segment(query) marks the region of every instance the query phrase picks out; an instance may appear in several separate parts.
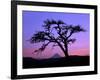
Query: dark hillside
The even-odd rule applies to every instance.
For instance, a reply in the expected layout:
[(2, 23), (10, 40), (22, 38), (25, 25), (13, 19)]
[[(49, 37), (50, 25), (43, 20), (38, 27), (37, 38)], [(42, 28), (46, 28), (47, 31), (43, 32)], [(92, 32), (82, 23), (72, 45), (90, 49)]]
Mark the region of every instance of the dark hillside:
[(23, 59), (23, 68), (37, 68), (50, 67), (57, 67), (68, 66), (72, 67), (70, 66), (84, 66), (89, 65), (89, 56), (70, 56), (67, 58), (57, 58), (45, 59), (39, 60), (31, 58), (25, 57)]

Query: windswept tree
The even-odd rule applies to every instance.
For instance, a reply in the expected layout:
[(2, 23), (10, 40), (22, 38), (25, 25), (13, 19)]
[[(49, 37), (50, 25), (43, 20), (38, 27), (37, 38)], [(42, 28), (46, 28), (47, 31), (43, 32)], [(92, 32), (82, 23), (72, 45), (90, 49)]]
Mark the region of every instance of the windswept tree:
[(44, 51), (49, 44), (53, 43), (52, 47), (53, 46), (54, 47), (59, 46), (60, 48), (63, 52), (66, 58), (67, 57), (69, 56), (68, 51), (68, 45), (75, 42), (77, 40), (73, 38), (70, 37), (74, 34), (80, 32), (84, 32), (86, 31), (82, 28), (81, 27), (80, 25), (72, 26), (74, 25), (68, 25), (62, 21), (61, 20), (55, 21), (57, 20), (50, 20), (46, 19), (48, 20), (44, 21), (44, 23), (42, 27), (45, 29), (43, 31), (39, 31), (34, 34), (33, 35), (30, 39), (29, 41), (31, 41), (29, 42), (33, 44), (43, 42), (42, 46), (38, 49), (33, 52), (35, 52), (42, 53), (40, 52)]

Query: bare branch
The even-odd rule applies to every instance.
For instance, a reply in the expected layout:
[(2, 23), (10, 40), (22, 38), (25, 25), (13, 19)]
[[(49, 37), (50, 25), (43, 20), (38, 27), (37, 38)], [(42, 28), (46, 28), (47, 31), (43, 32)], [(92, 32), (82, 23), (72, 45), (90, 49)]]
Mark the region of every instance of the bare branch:
[(70, 39), (66, 42), (69, 44), (69, 43), (73, 43), (77, 40), (75, 39)]
[(72, 35), (72, 34), (80, 32), (85, 32), (87, 30), (85, 30), (79, 26), (80, 25), (74, 26), (70, 25), (69, 27), (70, 33), (68, 37), (67, 38), (71, 37)]
[(39, 52), (37, 53), (44, 51), (45, 49), (51, 42), (49, 42), (47, 43), (45, 45), (45, 43), (37, 50), (33, 51), (35, 52)]

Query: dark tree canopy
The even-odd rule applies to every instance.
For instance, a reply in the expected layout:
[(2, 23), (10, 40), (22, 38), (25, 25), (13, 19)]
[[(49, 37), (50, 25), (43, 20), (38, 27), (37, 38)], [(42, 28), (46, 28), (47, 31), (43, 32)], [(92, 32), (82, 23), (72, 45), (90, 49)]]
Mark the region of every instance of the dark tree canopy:
[(43, 26), (41, 26), (45, 29), (43, 31), (39, 31), (34, 34), (33, 35), (29, 41), (31, 42), (29, 43), (36, 44), (34, 43), (44, 42), (42, 46), (37, 50), (33, 51), (36, 52), (38, 52), (39, 53), (45, 50), (46, 47), (51, 43), (55, 44), (53, 46), (53, 47), (58, 46), (59, 46), (64, 53), (67, 58), (68, 54), (68, 44), (74, 43), (76, 40), (76, 39), (70, 37), (74, 34), (80, 32), (85, 32), (85, 30), (79, 25), (74, 25), (76, 26), (72, 25), (68, 25), (62, 21), (61, 20), (55, 21), (57, 20), (51, 20), (47, 19), (46, 21), (45, 19)]

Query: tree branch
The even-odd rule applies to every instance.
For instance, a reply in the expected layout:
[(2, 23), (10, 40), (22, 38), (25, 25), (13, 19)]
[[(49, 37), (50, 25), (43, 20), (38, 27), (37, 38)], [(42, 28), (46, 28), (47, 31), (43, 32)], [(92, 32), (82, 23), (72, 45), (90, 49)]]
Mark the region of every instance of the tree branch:
[(35, 52), (41, 52), (45, 50), (45, 48), (52, 42), (48, 42), (48, 43), (42, 45), (40, 49), (39, 47), (39, 49), (34, 51)]

